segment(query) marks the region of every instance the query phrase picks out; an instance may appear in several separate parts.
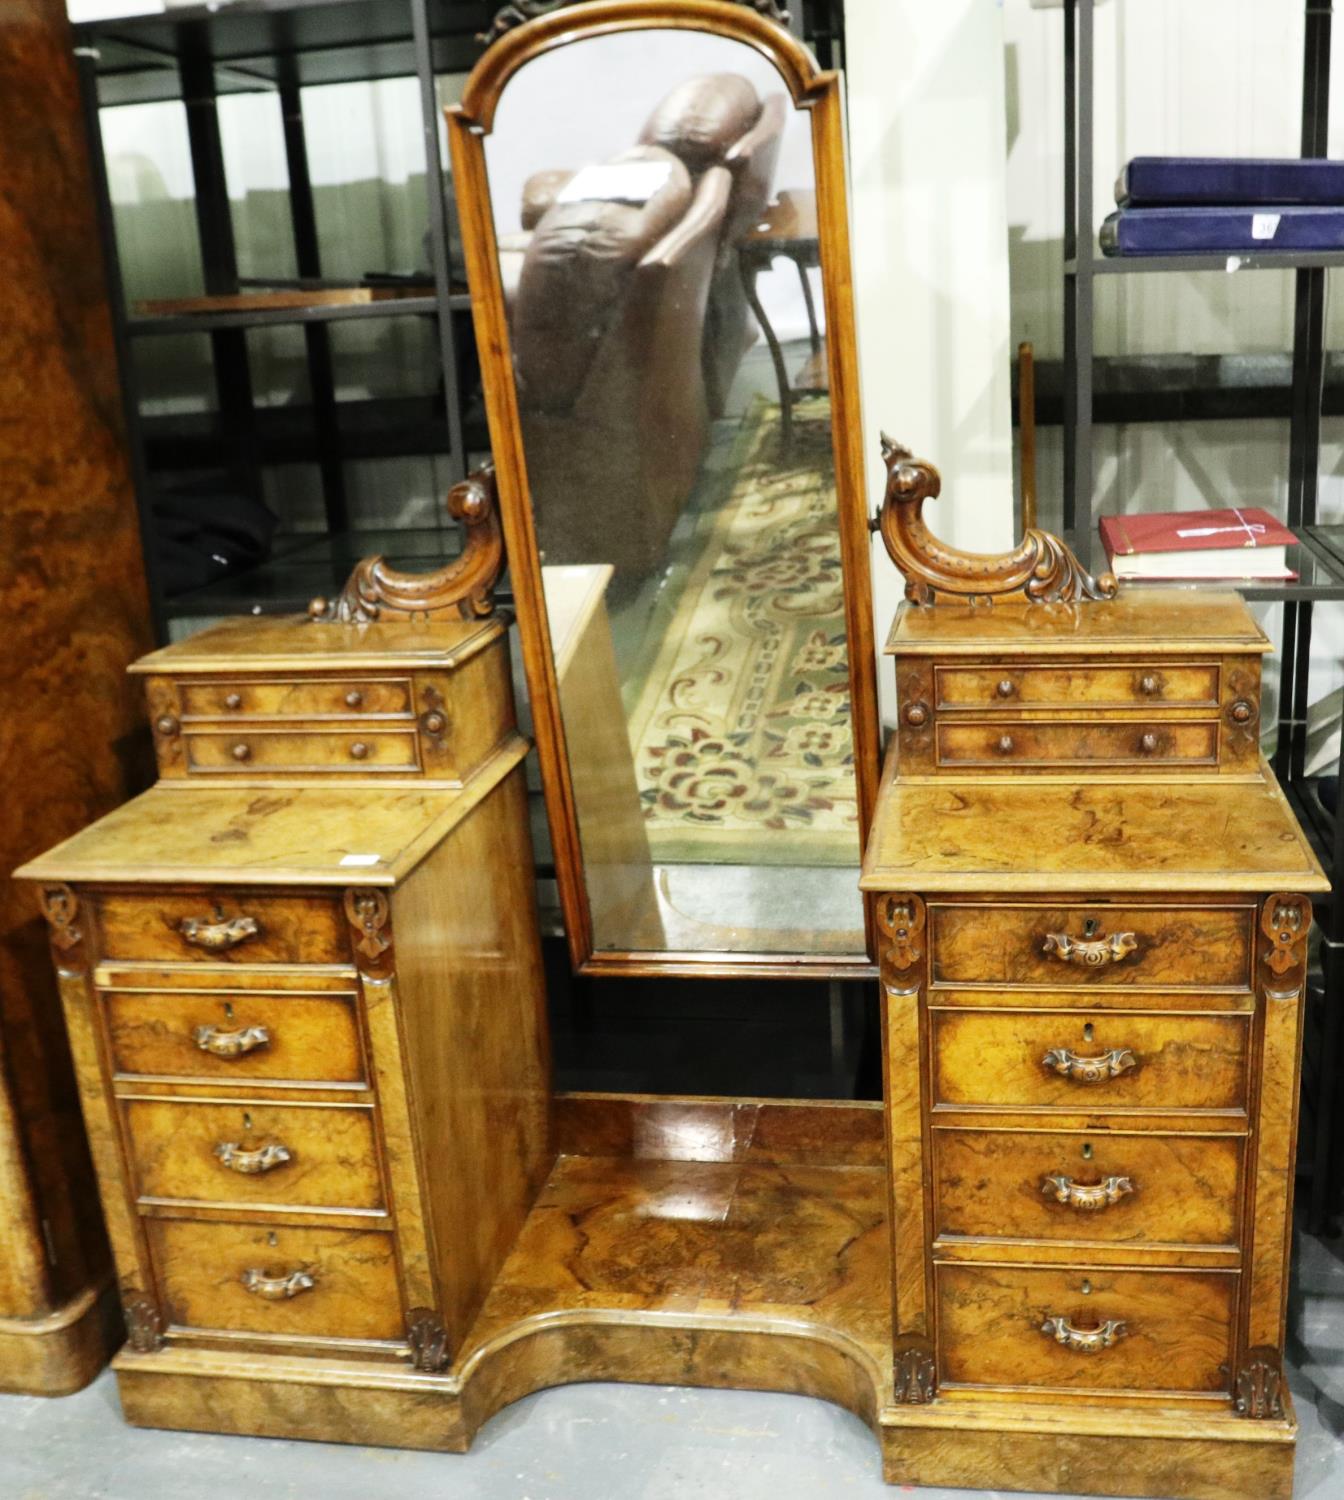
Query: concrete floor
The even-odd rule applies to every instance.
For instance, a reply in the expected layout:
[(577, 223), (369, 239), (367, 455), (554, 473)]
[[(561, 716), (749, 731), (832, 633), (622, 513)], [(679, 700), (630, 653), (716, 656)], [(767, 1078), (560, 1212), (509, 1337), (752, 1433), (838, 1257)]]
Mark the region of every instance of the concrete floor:
[[(106, 1372), (86, 1392), (60, 1400), (0, 1396), (0, 1500), (383, 1500), (410, 1494), (422, 1500), (815, 1500), (819, 1497), (866, 1500), (912, 1492), (928, 1500), (992, 1500), (991, 1492), (890, 1489), (882, 1485), (876, 1443), (865, 1425), (842, 1409), (807, 1398), (744, 1392), (592, 1384), (545, 1391), (507, 1408), (486, 1425), (468, 1457), (134, 1430), (121, 1423), (114, 1379)], [(1291, 1377), (1300, 1425), (1295, 1500), (1341, 1500), (1344, 1488), (1344, 1248), (1301, 1238), (1292, 1311), (1294, 1366)]]

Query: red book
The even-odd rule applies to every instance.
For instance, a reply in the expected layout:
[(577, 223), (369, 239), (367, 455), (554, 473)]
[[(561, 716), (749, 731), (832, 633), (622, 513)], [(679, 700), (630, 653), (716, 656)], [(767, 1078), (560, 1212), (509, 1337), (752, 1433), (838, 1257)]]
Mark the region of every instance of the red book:
[(1257, 507), (1234, 508), (1101, 517), (1099, 531), (1116, 577), (1157, 580), (1202, 579), (1295, 579), (1299, 575), (1287, 565), (1287, 547), (1296, 543), (1295, 535), (1266, 511)]

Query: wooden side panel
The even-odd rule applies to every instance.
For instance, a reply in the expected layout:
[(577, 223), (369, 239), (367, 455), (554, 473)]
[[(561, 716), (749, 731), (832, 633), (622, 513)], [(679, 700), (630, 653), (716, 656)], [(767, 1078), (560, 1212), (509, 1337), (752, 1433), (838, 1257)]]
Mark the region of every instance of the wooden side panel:
[(30, 887), (14, 885), (8, 872), (139, 789), (153, 775), (137, 690), (125, 679), (124, 667), (151, 644), (135, 504), (126, 454), (116, 366), (69, 27), (62, 0), (16, 0), (0, 9), (0, 394), (0, 471), (4, 476), (0, 590), (6, 602), (6, 642), (0, 673), (0, 925), (0, 1117), (0, 1316), (40, 1317), (104, 1276), (109, 1262), (45, 934)]
[(397, 983), (423, 1180), (428, 1187), (442, 1311), (452, 1348), (460, 1342), (511, 1246), (552, 1161), (549, 1120), (549, 1050), (522, 767), (515, 769), (422, 864), (393, 898)]
[(1257, 969), (1263, 1014), (1263, 1034), (1255, 1140), (1254, 1188), (1249, 1265), (1247, 1346), (1283, 1350), (1298, 1113), (1307, 938), (1311, 921), (1312, 903), (1303, 896), (1274, 895), (1264, 902)]
[[(465, 781), (517, 726), (506, 634), (501, 633), (498, 638), (452, 673), (417, 673), (414, 682), (414, 708), (420, 720), (420, 755), (426, 777)], [(442, 733), (433, 733), (429, 715), (441, 713), (448, 721)]]

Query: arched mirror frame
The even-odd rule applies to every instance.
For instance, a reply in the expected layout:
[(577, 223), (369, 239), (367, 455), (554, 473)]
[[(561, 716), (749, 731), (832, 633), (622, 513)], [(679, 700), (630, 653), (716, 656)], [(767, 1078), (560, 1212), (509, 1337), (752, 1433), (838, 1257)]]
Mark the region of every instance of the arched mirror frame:
[(485, 150), (502, 93), (519, 68), (550, 50), (616, 32), (667, 29), (700, 31), (748, 45), (774, 64), (796, 107), (810, 112), (830, 392), (837, 514), (843, 575), (853, 745), (860, 834), (855, 873), (876, 801), (881, 753), (874, 648), (868, 507), (866, 500), (849, 236), (842, 82), (839, 72), (822, 69), (807, 49), (784, 28), (740, 0), (583, 0), (515, 26), (494, 40), (467, 80), (460, 103), (445, 110), (508, 559), (570, 956), (576, 971), (595, 974), (729, 977), (840, 978), (875, 973), (872, 903), (864, 901), (865, 957), (814, 954), (595, 950), (575, 798), (551, 639), (516, 390)]

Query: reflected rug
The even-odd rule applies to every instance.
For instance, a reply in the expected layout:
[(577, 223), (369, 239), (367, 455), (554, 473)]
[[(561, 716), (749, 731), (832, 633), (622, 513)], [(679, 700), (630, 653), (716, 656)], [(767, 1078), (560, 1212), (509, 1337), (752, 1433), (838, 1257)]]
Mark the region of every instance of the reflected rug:
[(656, 862), (764, 863), (831, 866), (857, 862), (858, 836), (842, 583), (828, 400), (816, 397), (795, 408), (794, 442), (787, 461), (779, 456), (779, 408), (762, 399), (747, 413), (715, 484), (692, 512), (688, 536), (681, 539), (655, 623), (656, 655), (633, 689), (630, 736), (651, 851)]

